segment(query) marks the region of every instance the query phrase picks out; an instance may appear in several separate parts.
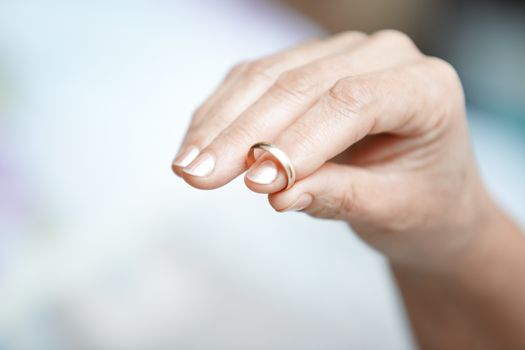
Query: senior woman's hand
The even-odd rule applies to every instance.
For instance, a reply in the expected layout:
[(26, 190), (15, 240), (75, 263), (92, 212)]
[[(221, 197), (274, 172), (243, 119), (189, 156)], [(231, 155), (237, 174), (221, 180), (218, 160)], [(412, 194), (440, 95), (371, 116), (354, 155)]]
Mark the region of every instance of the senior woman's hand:
[(203, 189), (213, 189), (225, 184), (244, 172), (246, 155), (250, 146), (259, 141), (270, 141), (287, 154), (296, 169), (297, 181), (293, 187), (285, 191), (286, 179), (283, 173), (267, 154), (259, 157), (245, 175), (245, 184), (254, 191), (269, 194), (269, 202), (278, 211), (301, 210), (314, 216), (346, 220), (367, 241), (390, 257), (420, 264), (422, 256), (428, 262), (445, 257), (467, 244), (471, 238), (464, 229), (475, 224), (483, 211), (484, 193), (479, 181), (469, 142), (462, 87), (455, 71), (449, 64), (439, 59), (423, 55), (406, 35), (388, 29), (369, 36), (359, 32), (346, 32), (324, 40), (311, 41), (292, 49), (234, 67), (223, 82), (195, 113), (178, 155), (173, 163), (173, 170), (193, 186)]
[(312, 41), (292, 49), (234, 67), (220, 86), (196, 111), (178, 154), (173, 163), (173, 170), (192, 186), (203, 189), (212, 189), (224, 185), (245, 171), (247, 152), (252, 144), (262, 141), (271, 142), (287, 154), (295, 168), (298, 181), (287, 191), (285, 174), (266, 152), (246, 172), (245, 183), (253, 191), (269, 194), (269, 202), (277, 211), (300, 210), (317, 217), (339, 219), (349, 223), (360, 236), (388, 258), (422, 348), (443, 349), (525, 349), (523, 296), (525, 292), (525, 239), (515, 224), (502, 213), (486, 192), (479, 177), (470, 144), (462, 88), (455, 70), (445, 61), (423, 55), (408, 37), (399, 32), (388, 30), (369, 35), (355, 32), (343, 33), (325, 40)]

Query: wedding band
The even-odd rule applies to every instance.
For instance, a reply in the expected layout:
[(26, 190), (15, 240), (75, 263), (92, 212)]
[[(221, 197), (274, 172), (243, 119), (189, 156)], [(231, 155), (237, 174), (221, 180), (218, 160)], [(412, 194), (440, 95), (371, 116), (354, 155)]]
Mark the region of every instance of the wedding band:
[(255, 157), (255, 149), (261, 149), (271, 154), (280, 164), (284, 170), (286, 174), (287, 180), (287, 185), (285, 189), (286, 190), (293, 186), (295, 182), (295, 171), (293, 165), (290, 160), (288, 156), (281, 150), (275, 146), (270, 143), (266, 142), (258, 142), (251, 146), (247, 156), (246, 163), (248, 169), (256, 160)]

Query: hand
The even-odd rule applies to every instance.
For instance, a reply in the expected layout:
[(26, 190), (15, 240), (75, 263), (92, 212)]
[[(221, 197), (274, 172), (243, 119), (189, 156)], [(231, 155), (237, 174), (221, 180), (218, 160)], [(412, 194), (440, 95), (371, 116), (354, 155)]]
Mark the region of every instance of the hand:
[(356, 32), (346, 32), (324, 40), (312, 41), (286, 51), (235, 66), (217, 89), (196, 111), (172, 169), (193, 187), (211, 189), (224, 185), (245, 171), (245, 157), (250, 146), (257, 141), (270, 141), (289, 155), (297, 174), (297, 183), (285, 192), (286, 180), (284, 174), (267, 154), (261, 155), (246, 173), (245, 184), (254, 191), (269, 194), (269, 202), (277, 211), (300, 210), (316, 217), (340, 219), (349, 223), (363, 239), (398, 263), (415, 265), (441, 263), (468, 245), (473, 238), (488, 201), (480, 181), (471, 149), (465, 112), (463, 91), (455, 69), (440, 59), (423, 55), (405, 34), (388, 30), (369, 35)]

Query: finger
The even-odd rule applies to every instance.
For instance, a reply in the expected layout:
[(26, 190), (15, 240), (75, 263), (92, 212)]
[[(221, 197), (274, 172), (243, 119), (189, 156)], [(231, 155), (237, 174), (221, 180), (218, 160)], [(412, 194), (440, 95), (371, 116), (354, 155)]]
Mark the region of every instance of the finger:
[(347, 32), (324, 40), (312, 41), (278, 54), (273, 55), (251, 63), (243, 63), (234, 67), (230, 75), (237, 77), (233, 82), (224, 88), (201, 108), (197, 110), (181, 145), (179, 154), (175, 157), (172, 167), (175, 173), (180, 174), (181, 168), (187, 166), (196, 156), (199, 150), (203, 148), (223, 129), (236, 118), (268, 89), (282, 72), (318, 59), (347, 49), (363, 39), (365, 35), (358, 32)]
[[(277, 81), (262, 97), (218, 135), (202, 152), (202, 159), (214, 159), (214, 166), (207, 169), (210, 173), (206, 176), (184, 176), (185, 180), (195, 187), (202, 188), (215, 188), (225, 184), (246, 170), (244, 161), (248, 148), (255, 142), (272, 140), (304, 113), (337, 81), (343, 77), (355, 75), (395, 66), (407, 61), (422, 57), (420, 53), (406, 36), (400, 36), (389, 31), (373, 35), (370, 39), (357, 45), (354, 50), (320, 60), (285, 73)], [(189, 165), (190, 169), (201, 160), (197, 158), (194, 163)], [(383, 52), (390, 52), (388, 56), (384, 57)], [(255, 185), (252, 189), (257, 190)]]
[[(421, 205), (410, 200), (414, 195), (418, 195), (426, 190), (423, 185), (415, 179), (410, 179), (404, 174), (390, 173), (386, 177), (384, 173), (380, 173), (357, 167), (343, 165), (327, 162), (314, 173), (298, 182), (290, 189), (268, 195), (269, 204), (278, 212), (303, 212), (317, 218), (342, 220), (348, 223), (360, 232), (367, 232), (366, 236), (362, 236), (367, 242), (378, 248), (383, 244), (393, 245), (397, 244), (384, 234), (396, 232), (405, 232), (410, 227), (421, 227), (430, 217), (435, 216), (436, 212), (429, 212), (416, 219), (405, 214), (414, 211), (414, 205)], [(412, 186), (399, 186), (409, 181)], [(414, 191), (418, 194), (408, 194), (407, 191)]]
[(382, 216), (390, 215), (391, 210), (390, 205), (391, 201), (377, 200), (386, 193), (392, 196), (393, 184), (398, 179), (394, 176), (390, 178), (362, 168), (328, 162), (309, 176), (299, 181), (292, 187), (285, 191), (269, 194), (268, 198), (272, 207), (279, 212), (294, 211), (302, 211), (319, 218), (336, 219), (350, 221), (356, 218), (366, 221), (370, 221), (372, 215), (376, 219)]
[[(273, 143), (287, 154), (295, 168), (297, 179), (301, 179), (312, 173), (328, 160), (337, 155), (367, 135), (387, 132), (399, 135), (426, 135), (413, 140), (417, 142), (431, 142), (431, 138), (437, 136), (443, 126), (447, 124), (442, 118), (446, 115), (450, 115), (450, 107), (463, 104), (456, 101), (450, 101), (449, 93), (452, 89), (456, 91), (461, 91), (455, 71), (449, 65), (438, 59), (426, 58), (396, 68), (343, 79), (336, 84), (307, 112), (278, 136)], [(277, 192), (283, 188), (281, 183), (259, 184), (252, 175), (264, 157), (260, 158), (251, 166), (246, 175), (248, 187), (259, 192)]]
[[(188, 129), (196, 129), (201, 121), (201, 117), (209, 113), (211, 107), (227, 94), (229, 90), (233, 87), (241, 75), (243, 64), (240, 64), (230, 71), (216, 89), (212, 93), (197, 109), (194, 113), (194, 116), (191, 120)], [(176, 164), (178, 166), (172, 166), (173, 172), (181, 177), (181, 167), (188, 165), (199, 153), (199, 147), (189, 142), (188, 134), (186, 133), (178, 148), (177, 154), (173, 159), (172, 164)]]

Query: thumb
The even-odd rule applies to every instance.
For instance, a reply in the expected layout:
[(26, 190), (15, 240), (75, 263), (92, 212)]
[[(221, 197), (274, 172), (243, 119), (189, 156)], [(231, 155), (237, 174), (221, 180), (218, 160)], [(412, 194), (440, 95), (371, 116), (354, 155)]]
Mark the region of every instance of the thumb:
[(357, 167), (327, 162), (312, 174), (297, 182), (288, 190), (269, 194), (268, 198), (272, 207), (279, 212), (288, 211), (300, 211), (305, 212), (315, 217), (351, 221), (356, 220), (360, 222), (377, 224), (390, 222), (398, 213), (406, 196), (401, 192), (397, 175), (380, 173)]

